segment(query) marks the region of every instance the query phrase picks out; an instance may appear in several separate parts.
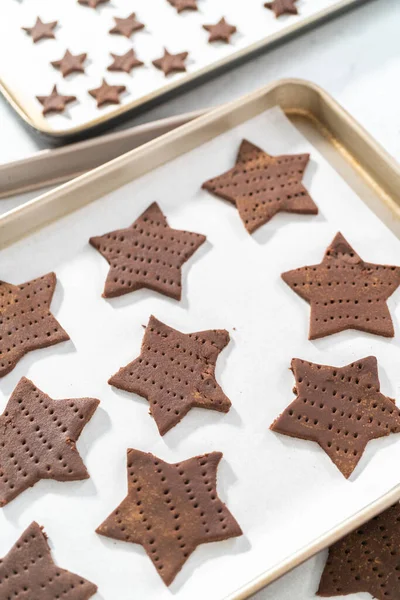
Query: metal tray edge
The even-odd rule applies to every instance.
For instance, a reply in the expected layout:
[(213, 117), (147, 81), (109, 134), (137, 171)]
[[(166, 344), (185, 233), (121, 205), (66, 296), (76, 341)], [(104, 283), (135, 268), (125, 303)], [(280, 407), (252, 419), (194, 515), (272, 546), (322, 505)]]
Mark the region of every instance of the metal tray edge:
[(281, 577), (302, 564), (319, 552), (330, 546), (340, 539), (385, 510), (400, 500), (400, 485), (397, 485), (388, 492), (353, 515), (341, 522), (339, 526), (333, 528), (322, 535), (309, 544), (290, 556), (285, 560), (268, 570), (264, 572), (247, 584), (224, 598), (223, 600), (245, 600), (258, 592)]
[(157, 120), (100, 136), (53, 149), (42, 150), (22, 159), (6, 163), (0, 165), (0, 200), (18, 194), (52, 185), (58, 185), (75, 178), (100, 165), (163, 134), (196, 118), (205, 114), (206, 108)]
[(16, 94), (12, 92), (0, 76), (0, 90), (13, 108), (24, 121), (28, 125), (40, 133), (53, 138), (67, 138), (79, 135), (122, 117), (132, 111), (155, 101), (177, 90), (177, 88), (187, 86), (212, 74), (246, 59), (256, 53), (267, 49), (277, 43), (302, 32), (315, 25), (320, 21), (324, 21), (356, 6), (365, 3), (370, 0), (342, 0), (337, 4), (326, 8), (298, 23), (288, 26), (283, 33), (277, 32), (250, 45), (193, 73), (185, 75), (184, 78), (173, 81), (149, 94), (117, 108), (110, 114), (100, 115), (82, 125), (63, 130), (55, 130), (50, 126), (30, 116), (23, 108), (19, 102)]

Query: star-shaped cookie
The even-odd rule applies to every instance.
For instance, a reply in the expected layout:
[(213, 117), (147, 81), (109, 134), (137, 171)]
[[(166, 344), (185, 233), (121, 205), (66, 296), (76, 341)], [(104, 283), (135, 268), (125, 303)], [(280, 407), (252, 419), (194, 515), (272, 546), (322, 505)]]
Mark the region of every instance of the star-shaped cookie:
[(115, 34), (119, 34), (124, 36), (130, 38), (133, 32), (140, 30), (144, 28), (144, 24), (143, 24), (136, 20), (136, 13), (131, 13), (131, 15), (126, 18), (122, 18), (114, 17), (115, 22), (115, 26), (110, 30), (110, 33)]
[(223, 174), (205, 182), (202, 187), (216, 195), (235, 204), (248, 232), (252, 233), (262, 225), (266, 223), (276, 214), (281, 211), (285, 212), (305, 214), (317, 214), (318, 209), (314, 202), (301, 182), (305, 169), (309, 160), (309, 154), (299, 154), (276, 156), (271, 156), (258, 147), (244, 139), (240, 146), (235, 166)]
[(47, 96), (37, 96), (37, 100), (41, 103), (43, 107), (42, 111), (43, 115), (52, 112), (56, 112), (60, 113), (64, 111), (67, 104), (76, 101), (76, 96), (68, 96), (59, 94), (58, 90), (56, 85), (54, 85), (51, 94)]
[(394, 400), (381, 394), (376, 357), (369, 356), (341, 368), (315, 364), (299, 359), (292, 359), (291, 367), (296, 382), (294, 391), (298, 396), (270, 426), (273, 431), (293, 437), (317, 442), (328, 455), (332, 461), (346, 478), (350, 476), (358, 463), (368, 442), (387, 435), (400, 432), (400, 412), (395, 405)]
[(181, 267), (206, 240), (205, 236), (195, 233), (172, 229), (157, 203), (152, 203), (130, 227), (108, 233), (102, 236), (89, 238), (90, 244), (99, 251), (110, 264), (110, 268), (105, 284), (103, 296), (108, 298), (122, 295), (143, 288), (147, 288), (178, 300), (181, 300)]
[(102, 3), (109, 2), (109, 0), (78, 0), (78, 3), (84, 5), (86, 5), (92, 8), (96, 8), (97, 6), (98, 5)]
[(42, 529), (36, 522), (32, 522), (3, 559), (0, 560), (0, 596), (3, 600), (23, 598), (27, 600), (54, 600), (58, 598), (66, 600), (88, 600), (97, 592), (97, 586), (77, 575), (59, 567), (55, 564), (52, 558), (46, 536)]
[(69, 339), (68, 335), (50, 312), (50, 305), (56, 284), (56, 277), (54, 273), (50, 273), (39, 278), (20, 285), (14, 285), (0, 280), (0, 378), (12, 370), (20, 359), (29, 351), (50, 346)]
[(198, 545), (209, 542), (220, 541), (243, 534), (240, 527), (226, 506), (218, 497), (216, 486), (216, 471), (223, 454), (218, 451), (191, 458), (182, 462), (174, 464), (167, 463), (153, 455), (130, 448), (127, 453), (128, 481), (128, 493), (126, 497), (113, 513), (98, 527), (97, 533), (115, 539), (142, 545), (166, 585), (170, 585), (188, 558)]
[(118, 55), (111, 53), (111, 55), (114, 59), (112, 64), (108, 68), (109, 71), (120, 71), (130, 73), (133, 68), (144, 65), (144, 63), (137, 58), (135, 53), (133, 49), (131, 49), (122, 55)]
[(51, 479), (59, 481), (73, 481), (89, 478), (88, 472), (76, 448), (76, 442), (84, 427), (91, 418), (100, 402), (96, 399), (88, 398), (53, 400), (39, 389), (29, 380), (23, 377), (12, 394), (3, 413), (0, 417), (0, 506), (4, 506), (25, 490), (42, 479)]
[(317, 595), (323, 597), (342, 596), (364, 592), (379, 600), (400, 600), (399, 574), (400, 570), (400, 505), (397, 503), (330, 547), (327, 561), (321, 578)]
[(198, 10), (197, 4), (197, 0), (168, 0), (168, 1), (177, 11), (179, 13), (185, 10)]
[(232, 403), (224, 394), (215, 377), (215, 367), (218, 356), (229, 342), (229, 333), (225, 330), (209, 330), (186, 334), (172, 328), (151, 316), (144, 335), (140, 356), (109, 379), (109, 384), (129, 392), (138, 394), (146, 398), (150, 405), (150, 413), (154, 418), (161, 436), (173, 427), (194, 407), (206, 408), (227, 413)]
[(219, 22), (214, 25), (203, 25), (204, 29), (210, 33), (208, 41), (211, 42), (220, 40), (221, 41), (230, 42), (231, 35), (237, 31), (236, 27), (229, 24), (225, 19), (226, 18), (221, 18)]
[(394, 337), (393, 322), (386, 302), (400, 284), (400, 267), (367, 263), (362, 260), (342, 235), (338, 233), (326, 252), (321, 264), (299, 268), (282, 274), (283, 280), (301, 297), (311, 304), (309, 339), (315, 339), (349, 329), (354, 329), (386, 337)]
[(284, 14), (299, 14), (295, 3), (298, 0), (274, 0), (265, 3), (264, 6), (269, 9), (274, 11), (276, 18)]
[(32, 38), (33, 42), (35, 43), (42, 39), (47, 38), (55, 38), (54, 31), (53, 31), (56, 26), (58, 22), (57, 21), (45, 23), (38, 17), (33, 27), (23, 27), (22, 29), (28, 33)]
[(188, 55), (188, 52), (184, 52), (176, 54), (172, 54), (168, 52), (168, 50), (164, 48), (164, 55), (160, 58), (153, 61), (153, 65), (157, 68), (163, 71), (164, 75), (166, 76), (171, 73), (176, 72), (181, 72), (186, 71), (185, 61)]
[(84, 68), (83, 64), (87, 57), (86, 53), (74, 55), (67, 49), (64, 55), (60, 60), (50, 62), (53, 66), (60, 70), (64, 78), (71, 73), (76, 72), (84, 72)]
[(122, 85), (109, 85), (104, 78), (100, 87), (88, 91), (92, 97), (96, 99), (97, 107), (99, 107), (105, 104), (119, 104), (120, 100), (119, 95), (126, 90), (126, 86)]

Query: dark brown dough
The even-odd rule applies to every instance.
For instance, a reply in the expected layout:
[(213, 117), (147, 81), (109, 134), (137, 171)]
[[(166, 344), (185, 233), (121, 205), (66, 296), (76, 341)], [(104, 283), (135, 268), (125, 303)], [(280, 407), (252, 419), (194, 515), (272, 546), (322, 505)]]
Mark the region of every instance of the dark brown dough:
[(186, 334), (169, 327), (152, 316), (149, 321), (143, 338), (141, 355), (108, 380), (110, 384), (120, 389), (135, 393), (147, 398), (150, 404), (150, 411), (155, 420), (161, 436), (180, 421), (192, 407), (206, 408), (222, 412), (228, 412), (232, 403), (225, 395), (215, 379), (215, 366), (219, 354), (229, 341), (229, 333), (225, 330), (211, 330)]
[(173, 229), (169, 226), (166, 218), (157, 204), (153, 203), (130, 227), (108, 233), (102, 236), (90, 238), (90, 244), (99, 251), (110, 264), (110, 268), (105, 285), (103, 296), (108, 298), (122, 295), (143, 288), (147, 288), (178, 300), (181, 300), (181, 267), (206, 240), (205, 236), (199, 234)]
[(317, 595), (324, 597), (341, 596), (365, 591), (378, 600), (400, 600), (400, 505), (396, 504), (330, 547), (327, 561), (321, 578)]
[(218, 498), (216, 486), (216, 472), (223, 453), (215, 452), (191, 458), (180, 463), (172, 464), (163, 461), (152, 454), (130, 449), (127, 454), (128, 480), (128, 495), (117, 508), (97, 529), (97, 533), (115, 539), (142, 545), (166, 585), (170, 585), (190, 555), (198, 545), (209, 542), (220, 541), (243, 534), (240, 527), (223, 502)]
[(376, 357), (369, 356), (344, 367), (335, 367), (320, 365), (297, 359), (292, 360), (291, 366), (296, 382), (295, 392), (298, 396), (270, 426), (273, 431), (290, 436), (317, 442), (347, 479), (354, 470), (370, 440), (400, 432), (400, 412), (392, 399), (381, 394)]
[(283, 280), (301, 297), (311, 304), (309, 339), (315, 339), (349, 329), (354, 329), (386, 337), (394, 337), (393, 322), (386, 302), (400, 284), (400, 267), (367, 263), (362, 260), (342, 235), (338, 233), (327, 250), (321, 263), (296, 269), (282, 274)]
[(85, 398), (54, 400), (41, 391), (28, 379), (22, 378), (13, 392), (0, 419), (0, 506), (4, 506), (25, 490), (42, 479), (53, 479), (59, 481), (70, 481), (86, 479), (89, 475), (76, 447), (76, 442), (84, 427), (91, 418), (100, 401), (92, 398)]
[(62, 328), (50, 311), (50, 306), (56, 283), (56, 277), (54, 273), (49, 273), (39, 278), (19, 285), (14, 285), (0, 280), (0, 378), (12, 370), (20, 359), (27, 353), (33, 350), (50, 346), (69, 339), (68, 335)]
[(306, 167), (309, 160), (309, 154), (271, 156), (250, 142), (243, 140), (239, 149), (235, 166), (228, 171), (203, 183), (202, 187), (216, 195), (235, 204), (242, 220), (248, 232), (252, 233), (279, 212), (287, 212), (305, 214), (317, 214), (318, 209), (301, 182)]
[(32, 522), (8, 553), (0, 562), (0, 596), (2, 600), (16, 599), (33, 600), (53, 600), (57, 599), (70, 600), (87, 600), (97, 592), (97, 586), (77, 575), (59, 567), (53, 561), (47, 539), (42, 529), (36, 522)]

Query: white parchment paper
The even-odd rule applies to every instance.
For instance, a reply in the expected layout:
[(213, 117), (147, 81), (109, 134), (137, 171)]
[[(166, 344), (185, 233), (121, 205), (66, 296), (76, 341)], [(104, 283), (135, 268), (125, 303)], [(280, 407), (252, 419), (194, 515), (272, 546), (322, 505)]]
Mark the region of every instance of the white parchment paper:
[[(265, 8), (263, 0), (234, 1), (230, 0), (198, 0), (199, 11), (185, 11), (180, 14), (165, 0), (115, 0), (99, 5), (96, 10), (78, 4), (77, 0), (0, 0), (0, 76), (10, 90), (16, 94), (19, 102), (36, 122), (47, 122), (54, 130), (67, 130), (104, 114), (115, 112), (116, 106), (110, 105), (97, 109), (95, 99), (88, 94), (88, 90), (99, 86), (103, 76), (111, 85), (125, 85), (128, 91), (120, 96), (122, 105), (141, 98), (176, 80), (183, 80), (186, 73), (175, 73), (167, 77), (152, 65), (152, 61), (162, 56), (164, 46), (172, 53), (188, 51), (187, 73), (191, 74), (277, 32), (283, 32), (288, 28), (331, 6), (335, 6), (339, 0), (297, 0), (299, 15), (284, 15), (276, 19), (273, 12)], [(42, 107), (35, 97), (49, 94), (55, 83), (61, 94), (77, 96), (78, 102), (68, 105), (63, 115), (51, 114), (43, 118), (41, 114)], [(65, 78), (49, 62), (61, 59), (67, 47), (73, 54), (88, 53), (85, 74), (72, 74)], [(133, 69), (131, 74), (106, 71), (112, 60), (110, 53), (123, 54), (133, 47), (146, 66)], [(203, 24), (215, 24), (223, 16), (239, 30), (228, 43), (220, 42), (208, 43), (208, 33), (202, 28)], [(114, 25), (114, 16), (124, 18), (136, 11), (137, 19), (147, 27), (133, 34), (130, 40), (120, 35), (112, 35), (108, 32)], [(58, 20), (59, 24), (54, 31), (56, 39), (46, 39), (33, 44), (32, 40), (21, 27), (32, 27), (38, 15), (46, 22)]]
[[(59, 279), (52, 310), (73, 341), (28, 354), (9, 375), (0, 381), (2, 411), (19, 378), (25, 374), (53, 398), (95, 396), (102, 401), (99, 409), (85, 429), (78, 444), (92, 478), (84, 482), (64, 483), (42, 481), (0, 511), (0, 555), (4, 554), (33, 518), (46, 527), (58, 564), (97, 582), (102, 600), (167, 599), (220, 599), (386, 492), (400, 481), (400, 437), (396, 435), (370, 443), (351, 479), (347, 482), (318, 445), (272, 433), (267, 427), (292, 399), (293, 376), (288, 369), (293, 356), (339, 367), (370, 353), (378, 357), (383, 394), (399, 398), (400, 374), (399, 322), (400, 307), (398, 291), (388, 302), (395, 323), (396, 337), (390, 340), (351, 330), (312, 342), (307, 340), (309, 308), (279, 277), (284, 270), (319, 262), (338, 229), (366, 261), (388, 264), (399, 264), (400, 243), (288, 121), (277, 107), (241, 125), (0, 252), (1, 278), (18, 284), (54, 269)], [(243, 528), (244, 537), (198, 547), (168, 590), (140, 546), (107, 540), (93, 531), (126, 495), (126, 450), (129, 446), (152, 452), (173, 463), (207, 451), (220, 450), (225, 454), (219, 469), (218, 492)], [(234, 405), (227, 415), (194, 408), (184, 420), (161, 439), (149, 414), (147, 402), (135, 395), (116, 391), (107, 384), (107, 379), (139, 354), (144, 328), (151, 314), (183, 332), (226, 327), (233, 339), (218, 360), (217, 377)], [(108, 301), (100, 297), (109, 265), (88, 243), (88, 237), (130, 225), (152, 201), (158, 201), (171, 226), (207, 234), (207, 242), (184, 267), (184, 293), (180, 303), (146, 290)], [(318, 216), (279, 215), (251, 236), (246, 232), (234, 207), (200, 189), (202, 182), (232, 167), (241, 140), (245, 137), (272, 154), (310, 152), (312, 156), (303, 181), (321, 210)]]

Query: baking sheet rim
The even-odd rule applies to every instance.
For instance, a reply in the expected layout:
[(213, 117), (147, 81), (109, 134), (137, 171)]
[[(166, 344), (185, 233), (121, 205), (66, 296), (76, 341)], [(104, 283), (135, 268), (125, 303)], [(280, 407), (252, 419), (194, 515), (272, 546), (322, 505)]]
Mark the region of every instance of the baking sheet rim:
[(274, 33), (205, 67), (195, 72), (186, 75), (182, 78), (172, 81), (152, 92), (138, 99), (118, 107), (111, 113), (103, 114), (80, 125), (67, 129), (61, 129), (55, 130), (49, 125), (44, 126), (42, 122), (29, 115), (20, 104), (18, 93), (11, 91), (0, 75), (0, 91), (12, 107), (25, 122), (39, 132), (54, 138), (65, 138), (83, 133), (114, 119), (120, 117), (133, 110), (198, 79), (227, 66), (231, 63), (242, 60), (262, 49), (266, 49), (273, 44), (290, 36), (316, 23), (344, 10), (369, 0), (340, 0), (337, 4), (328, 7), (301, 21), (288, 26), (284, 31)]
[[(35, 209), (39, 210), (55, 201), (62, 199), (69, 192), (80, 190), (94, 181), (103, 174), (109, 175), (113, 172), (150, 152), (159, 152), (161, 147), (172, 141), (177, 142), (186, 135), (193, 134), (200, 129), (207, 127), (249, 104), (261, 101), (263, 97), (277, 95), (289, 86), (299, 86), (299, 90), (306, 90), (317, 97), (325, 108), (333, 110), (334, 114), (358, 136), (358, 140), (366, 144), (369, 150), (382, 161), (387, 169), (391, 170), (396, 179), (400, 179), (400, 167), (358, 123), (323, 90), (315, 84), (300, 79), (286, 79), (272, 83), (240, 99), (218, 108), (186, 124), (83, 175), (11, 211), (0, 217), (0, 234), (16, 224), (30, 220)], [(359, 511), (290, 556), (229, 595), (224, 600), (244, 600), (285, 574), (371, 518), (381, 512), (400, 499), (400, 483)], [(400, 206), (376, 184), (383, 202), (389, 198), (396, 214), (400, 219)], [(311, 111), (309, 117), (319, 129), (330, 131)], [(355, 169), (365, 170), (353, 157), (352, 163)], [(48, 221), (43, 220), (37, 227), (47, 226)], [(296, 113), (295, 108), (289, 108), (288, 113)], [(82, 205), (93, 200), (93, 198), (79, 203)], [(305, 113), (304, 109), (298, 109), (297, 114)], [(332, 143), (337, 144), (338, 140), (331, 138)], [(17, 240), (9, 238), (9, 244)], [(353, 156), (348, 151), (348, 159)], [(135, 173), (138, 178), (143, 173)], [(32, 231), (26, 229), (27, 236)], [(56, 218), (61, 218), (65, 211)], [(74, 211), (73, 207), (66, 212)], [(18, 225), (16, 236), (18, 239)]]

